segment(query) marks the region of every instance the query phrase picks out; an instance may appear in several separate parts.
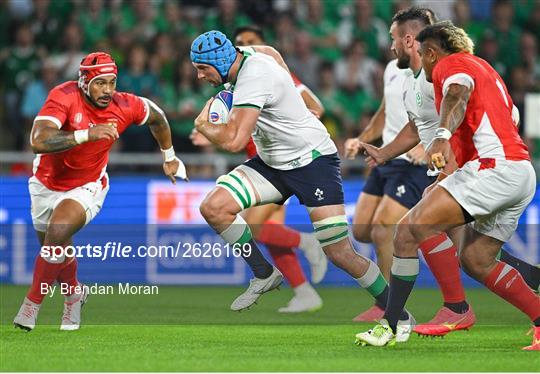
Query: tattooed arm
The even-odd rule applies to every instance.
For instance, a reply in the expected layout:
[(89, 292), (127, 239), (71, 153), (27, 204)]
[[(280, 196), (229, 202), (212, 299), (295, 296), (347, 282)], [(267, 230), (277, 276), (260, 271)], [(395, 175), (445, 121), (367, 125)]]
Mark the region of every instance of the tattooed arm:
[(460, 84), (450, 84), (447, 91), (442, 100), (441, 104), (440, 127), (448, 129), (453, 134), (461, 124), (465, 116), (468, 101), (471, 94), (471, 88)]
[(452, 135), (462, 123), (466, 113), (468, 103), (472, 89), (464, 85), (454, 83), (449, 85), (448, 89), (442, 100), (440, 113), (441, 113), (440, 125), (431, 144), (426, 153), (428, 160), (433, 160), (428, 165), (431, 170), (444, 168), (448, 162), (452, 159), (452, 152), (449, 140)]
[(118, 133), (115, 127), (108, 125), (97, 125), (87, 130), (69, 131), (60, 130), (54, 122), (47, 120), (37, 120), (34, 123), (31, 133), (30, 142), (33, 152), (37, 154), (50, 153), (65, 151), (85, 142), (103, 140), (103, 139), (114, 140), (118, 139)]

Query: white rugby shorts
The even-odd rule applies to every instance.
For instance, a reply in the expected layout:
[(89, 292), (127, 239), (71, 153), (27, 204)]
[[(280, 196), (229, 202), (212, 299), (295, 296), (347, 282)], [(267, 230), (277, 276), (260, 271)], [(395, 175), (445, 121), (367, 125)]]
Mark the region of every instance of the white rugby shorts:
[(457, 170), (438, 184), (449, 192), (454, 198), (475, 220), (469, 224), (478, 232), (504, 242), (508, 241), (516, 229), (521, 215), (533, 198), (536, 191), (536, 175), (533, 167), (530, 162), (526, 160), (518, 161), (491, 159), (481, 161), (477, 159), (466, 163), (463, 167)]
[(86, 213), (86, 219), (85, 226), (98, 214), (102, 207), (109, 188), (108, 177), (105, 175), (107, 182), (105, 189), (100, 181), (94, 182), (90, 182), (82, 186), (66, 191), (55, 191), (49, 189), (34, 176), (29, 179), (29, 190), (31, 198), (31, 214), (34, 227), (37, 231), (44, 232), (46, 231), (51, 216), (53, 211), (62, 200), (71, 199), (77, 201), (84, 209)]

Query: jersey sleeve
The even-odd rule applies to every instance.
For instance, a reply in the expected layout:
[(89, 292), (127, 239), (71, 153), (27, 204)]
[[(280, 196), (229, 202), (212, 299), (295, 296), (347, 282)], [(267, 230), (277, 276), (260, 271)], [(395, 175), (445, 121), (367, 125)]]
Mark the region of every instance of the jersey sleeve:
[(47, 98), (45, 103), (33, 121), (42, 120), (47, 120), (53, 122), (60, 130), (68, 117), (69, 105), (69, 96), (64, 93), (59, 89), (55, 88), (56, 89), (51, 90)]
[(127, 94), (127, 96), (132, 115), (132, 124), (139, 125), (144, 125), (148, 119), (150, 113), (150, 109), (149, 100), (143, 97), (141, 97), (131, 94)]
[(445, 58), (438, 63), (433, 71), (433, 83), (435, 87), (441, 90), (443, 96), (445, 95), (448, 89), (451, 84), (460, 84), (474, 90), (475, 82), (475, 74), (474, 69), (470, 62), (464, 61), (460, 59), (453, 59)]
[(259, 109), (262, 109), (269, 99), (271, 95), (271, 86), (272, 78), (263, 72), (262, 69), (255, 68), (250, 71), (242, 72), (244, 73), (238, 80), (234, 90), (233, 101), (233, 107), (251, 107)]

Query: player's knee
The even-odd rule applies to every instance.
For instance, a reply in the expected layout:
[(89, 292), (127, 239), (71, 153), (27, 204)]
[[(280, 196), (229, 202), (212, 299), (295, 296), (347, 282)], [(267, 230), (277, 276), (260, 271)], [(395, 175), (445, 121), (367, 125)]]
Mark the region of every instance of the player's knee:
[(402, 257), (407, 257), (416, 256), (417, 252), (417, 242), (415, 236), (413, 232), (414, 226), (406, 224), (402, 224), (397, 226), (394, 237), (394, 255)]
[(223, 208), (222, 204), (219, 199), (216, 199), (211, 197), (207, 197), (202, 202), (199, 209), (201, 214), (205, 219), (208, 223), (219, 221), (223, 213), (222, 208)]
[(386, 225), (381, 223), (373, 224), (371, 231), (371, 237), (377, 249), (379, 244), (384, 243), (388, 241), (393, 239), (394, 233), (394, 225)]
[(329, 260), (336, 266), (342, 269), (346, 270), (348, 266), (351, 262), (351, 257), (354, 253), (346, 248), (346, 243), (345, 242), (341, 243), (335, 243), (329, 246), (323, 247), (323, 249), (327, 256)]
[(62, 245), (66, 243), (70, 240), (72, 233), (72, 228), (67, 224), (61, 224), (58, 223), (54, 224), (49, 224), (45, 237), (43, 241), (43, 245)]

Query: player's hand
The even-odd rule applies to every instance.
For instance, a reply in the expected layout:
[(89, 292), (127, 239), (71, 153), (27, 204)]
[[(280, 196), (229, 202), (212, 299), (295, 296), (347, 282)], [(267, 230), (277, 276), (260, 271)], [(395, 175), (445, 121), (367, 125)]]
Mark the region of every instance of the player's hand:
[(176, 184), (176, 176), (186, 181), (189, 181), (186, 170), (185, 166), (181, 160), (175, 157), (175, 159), (167, 162), (163, 162), (163, 169), (166, 176), (170, 179), (173, 184)]
[(429, 169), (434, 170), (439, 170), (444, 169), (447, 163), (451, 158), (451, 147), (449, 141), (441, 138), (434, 139), (426, 152), (426, 156), (428, 161), (428, 165)]
[(196, 129), (202, 125), (208, 122), (209, 111), (210, 105), (214, 99), (215, 98), (210, 98), (206, 103), (204, 107), (200, 113), (195, 120), (194, 123)]
[(208, 139), (194, 128), (191, 133), (189, 137), (192, 142), (193, 145), (198, 146), (208, 146), (212, 144)]
[(364, 149), (364, 154), (367, 155), (365, 161), (369, 167), (375, 167), (383, 164), (387, 161), (381, 148), (376, 147), (372, 145), (362, 142), (360, 142), (360, 146)]
[(107, 124), (97, 124), (97, 125), (89, 128), (88, 135), (88, 141), (92, 142), (102, 140), (109, 140), (114, 141), (118, 139), (119, 135), (116, 126), (111, 125)]
[(425, 164), (427, 163), (425, 159), (426, 154), (423, 146), (420, 142), (419, 144), (409, 151), (406, 154), (414, 165), (418, 165)]
[(361, 145), (361, 144), (360, 140), (356, 137), (354, 138), (350, 138), (346, 140), (344, 144), (345, 152), (345, 158), (351, 160), (353, 160), (357, 155), (360, 152), (364, 149)]

